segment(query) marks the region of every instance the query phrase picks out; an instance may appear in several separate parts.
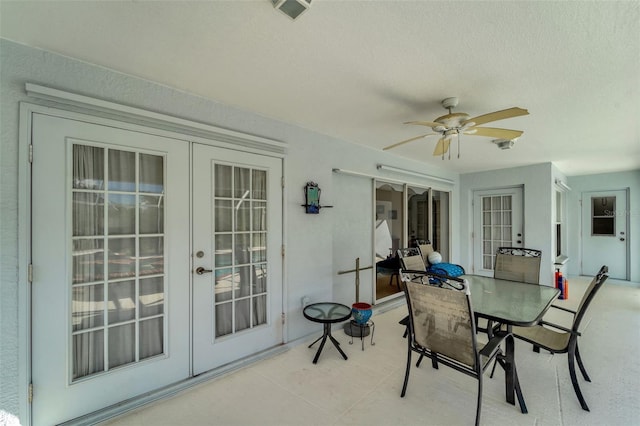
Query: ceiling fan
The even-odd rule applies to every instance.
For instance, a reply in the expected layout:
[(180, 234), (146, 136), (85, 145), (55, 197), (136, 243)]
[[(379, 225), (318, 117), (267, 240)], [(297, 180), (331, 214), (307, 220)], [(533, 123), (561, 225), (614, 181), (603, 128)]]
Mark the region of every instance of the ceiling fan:
[(433, 156), (443, 156), (449, 151), (449, 147), (454, 136), (457, 136), (458, 144), (458, 159), (460, 155), (460, 134), (489, 137), (503, 141), (511, 141), (522, 135), (524, 131), (487, 127), (476, 127), (486, 123), (529, 114), (527, 110), (518, 107), (514, 107), (481, 115), (473, 118), (469, 118), (469, 114), (465, 113), (451, 112), (458, 104), (458, 97), (445, 98), (441, 103), (443, 107), (449, 111), (449, 113), (437, 118), (433, 121), (411, 121), (403, 123), (426, 126), (431, 128), (433, 132), (410, 138), (383, 148), (383, 150), (388, 150), (419, 139), (432, 135), (441, 135), (434, 150)]

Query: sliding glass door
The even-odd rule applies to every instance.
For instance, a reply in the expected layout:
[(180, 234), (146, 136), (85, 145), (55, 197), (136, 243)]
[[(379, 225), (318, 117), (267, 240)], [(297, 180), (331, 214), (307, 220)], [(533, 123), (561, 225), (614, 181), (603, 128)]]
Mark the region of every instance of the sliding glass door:
[(442, 191), (397, 182), (375, 181), (375, 263), (376, 267), (375, 282), (375, 301), (381, 301), (402, 295), (397, 274), (399, 264), (395, 256), (398, 249), (417, 245), (417, 241), (430, 241), (435, 249), (441, 253), (444, 261), (448, 261), (450, 257), (450, 192)]
[(432, 190), (432, 209), (431, 214), (433, 227), (430, 240), (435, 251), (438, 251), (442, 256), (442, 262), (450, 262), (450, 236), (451, 232), (450, 225), (450, 193), (444, 191)]

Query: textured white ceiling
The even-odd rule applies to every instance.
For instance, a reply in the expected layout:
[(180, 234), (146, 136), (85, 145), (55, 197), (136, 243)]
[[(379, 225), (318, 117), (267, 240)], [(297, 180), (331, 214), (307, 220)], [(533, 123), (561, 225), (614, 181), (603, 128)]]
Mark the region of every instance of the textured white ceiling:
[(52, 51), (127, 73), (348, 141), (380, 149), (395, 142), (428, 132), (426, 128), (401, 124), (410, 120), (431, 120), (447, 112), (439, 105), (442, 99), (456, 95), (461, 101), (456, 111), (477, 115), (514, 106), (528, 108), (530, 115), (491, 123), (486, 126), (525, 130), (511, 150), (500, 151), (487, 137), (463, 136), (460, 159), (442, 160), (431, 155), (437, 137), (424, 138), (393, 150), (393, 154), (445, 166), (462, 173), (553, 161), (568, 176), (640, 168), (640, 1), (358, 1), (314, 0), (310, 9), (294, 21), (272, 7), (270, 0), (234, 1), (151, 1), (17, 2), (2, 0), (0, 4), (0, 37)]

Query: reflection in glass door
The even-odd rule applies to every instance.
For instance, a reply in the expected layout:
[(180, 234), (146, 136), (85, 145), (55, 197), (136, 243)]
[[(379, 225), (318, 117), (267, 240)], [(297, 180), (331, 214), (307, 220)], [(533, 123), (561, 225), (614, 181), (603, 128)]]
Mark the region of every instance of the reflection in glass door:
[(380, 300), (400, 293), (401, 289), (397, 273), (399, 266), (395, 257), (395, 252), (406, 244), (406, 233), (404, 225), (406, 220), (404, 213), (404, 185), (378, 181), (375, 184), (375, 227), (374, 231), (375, 239), (375, 254), (376, 272), (375, 299)]
[(450, 256), (450, 192), (432, 190), (432, 221), (433, 225), (432, 236), (432, 242), (433, 248), (441, 254), (443, 262), (450, 262)]
[(215, 164), (214, 218), (215, 258), (215, 336), (219, 337), (238, 332), (267, 322), (267, 300), (266, 296), (267, 256), (266, 248), (267, 228), (266, 171), (238, 166)]
[[(384, 182), (376, 182), (376, 218), (375, 223), (376, 229), (380, 229), (378, 240), (381, 244), (376, 243), (376, 256), (384, 258), (393, 253), (403, 244), (404, 226), (403, 228), (404, 218), (403, 199), (404, 189), (404, 185)], [(386, 246), (382, 245), (387, 242)]]
[(417, 241), (432, 241), (429, 232), (429, 189), (410, 186), (407, 189), (407, 220), (410, 245)]

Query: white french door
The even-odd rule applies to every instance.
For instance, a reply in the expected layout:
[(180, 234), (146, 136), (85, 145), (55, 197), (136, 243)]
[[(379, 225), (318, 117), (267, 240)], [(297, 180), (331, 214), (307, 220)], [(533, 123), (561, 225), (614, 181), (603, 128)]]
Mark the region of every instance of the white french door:
[(189, 204), (188, 144), (182, 141), (68, 119), (34, 113), (32, 139), (34, 154), (32, 173), (32, 263), (34, 268), (32, 290), (32, 379), (34, 384), (33, 425), (56, 424), (187, 378), (189, 374), (189, 227)]
[(139, 127), (118, 128), (119, 123), (103, 120), (98, 124), (88, 122), (80, 115), (64, 114), (68, 118), (32, 113), (32, 247), (33, 281), (31, 289), (32, 332), (31, 373), (34, 389), (32, 424), (58, 424), (158, 389), (282, 343), (282, 186), (282, 159), (238, 152), (150, 134)]
[(282, 222), (282, 160), (254, 154), (221, 149), (195, 143), (193, 149), (194, 184), (193, 267), (194, 374), (198, 374), (279, 344), (283, 342), (282, 307)]
[(496, 252), (499, 247), (523, 247), (523, 192), (521, 187), (490, 190), (474, 191), (473, 212), (474, 225), (473, 230), (473, 273), (480, 275), (492, 276)]

